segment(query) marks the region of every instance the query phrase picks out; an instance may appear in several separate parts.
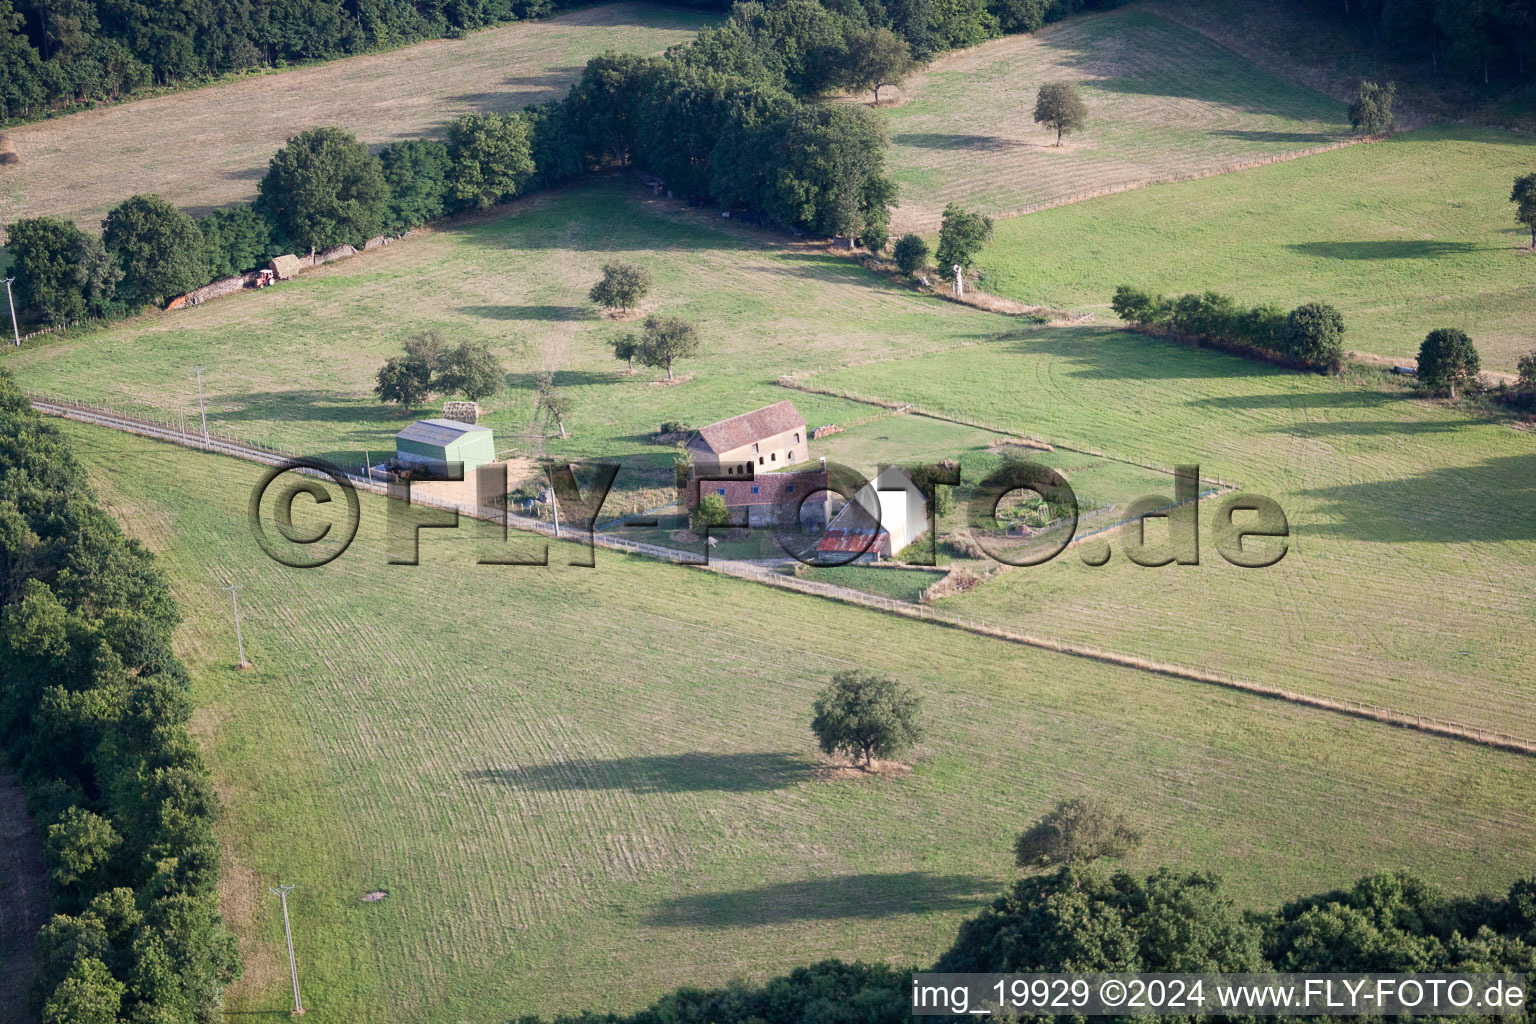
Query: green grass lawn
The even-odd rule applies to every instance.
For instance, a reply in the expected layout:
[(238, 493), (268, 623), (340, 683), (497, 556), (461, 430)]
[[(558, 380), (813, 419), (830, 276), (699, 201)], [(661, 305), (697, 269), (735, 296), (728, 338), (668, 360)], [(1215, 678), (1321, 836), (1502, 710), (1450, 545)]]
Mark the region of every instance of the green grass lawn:
[[(1114, 330), (1043, 328), (1006, 341), (816, 375), (817, 385), (902, 400), (1010, 429), (1084, 443), (1161, 465), (1190, 462), (1280, 501), (1293, 528), (1292, 549), (1278, 566), (1239, 570), (1216, 554), (1208, 505), (1199, 567), (1142, 568), (1117, 555), (1103, 568), (1090, 568), (1071, 552), (1043, 567), (1016, 569), (945, 606), (1030, 631), (1536, 737), (1536, 640), (1524, 625), (1536, 620), (1536, 599), (1528, 584), (1536, 569), (1536, 437), (1412, 395), (1381, 374), (1363, 371), (1348, 380), (1303, 374)], [(1148, 493), (1172, 493), (1170, 477)]]
[(1513, 178), (1536, 168), (1536, 138), (1504, 131), (1448, 126), (1415, 131), (1376, 143), (1198, 181), (1155, 186), (1001, 222), (978, 263), (985, 289), (1025, 301), (1107, 312), (1109, 299), (1121, 283), (1172, 293), (1217, 289), (1248, 303), (1273, 302), (1289, 308), (1307, 301), (1331, 302), (1345, 313), (1348, 348), (1387, 355), (1411, 357), (1430, 328), (1459, 326), (1474, 336), (1488, 369), (1512, 370), (1518, 356), (1536, 348), (1530, 312), (1536, 308), (1536, 260), (1528, 251), (1529, 231), (1515, 223), (1508, 198)]
[[(259, 467), (74, 424), (65, 425), (113, 512), (162, 559), (184, 616), (176, 643), (196, 682), (196, 728), (226, 802), (224, 901), (249, 967), (229, 999), (234, 1013), (284, 1012), (289, 996), (281, 923), (268, 886), (291, 882), (295, 944), (307, 1007), (324, 1021), (503, 1021), (521, 1012), (636, 1008), (669, 987), (759, 977), (829, 955), (922, 965), (951, 943), (956, 925), (1011, 879), (1011, 833), (1061, 796), (1091, 792), (1134, 813), (1150, 835), (1135, 863), (1217, 870), (1255, 907), (1345, 883), (1368, 870), (1409, 867), (1460, 893), (1500, 887), (1528, 870), (1536, 812), (1527, 759), (1203, 686), (1011, 645), (688, 569), (599, 552), (595, 569), (569, 568), (558, 545), (548, 570), (474, 565), (486, 540), (428, 530), (419, 567), (386, 565), (384, 501), (364, 495), (358, 543), (323, 570), (285, 570), (258, 552), (244, 517)], [(929, 731), (908, 773), (878, 780), (824, 768), (806, 729), (813, 692), (833, 672), (855, 665), (889, 673), (924, 696)], [(227, 593), (238, 582), (249, 671), (236, 671)]]
[[(901, 102), (883, 111), (893, 142), (889, 164), (901, 191), (896, 230), (935, 231), (944, 204), (954, 201), (999, 216), (1142, 184), (1188, 177), (1331, 145), (1348, 137), (1344, 104), (1259, 68), (1194, 31), (1135, 7), (1101, 14), (1076, 17), (1029, 35), (1015, 35), (942, 57), (903, 84)], [(1077, 82), (1090, 113), (1090, 125), (1056, 149), (1054, 136), (1032, 120), (1036, 92), (1048, 81)]]

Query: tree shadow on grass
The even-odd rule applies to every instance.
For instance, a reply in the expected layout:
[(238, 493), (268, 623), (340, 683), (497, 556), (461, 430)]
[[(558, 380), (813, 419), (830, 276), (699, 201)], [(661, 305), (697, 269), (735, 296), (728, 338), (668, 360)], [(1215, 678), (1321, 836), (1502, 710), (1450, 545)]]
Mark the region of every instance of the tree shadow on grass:
[(506, 321), (563, 321), (593, 318), (592, 310), (581, 306), (551, 305), (476, 305), (456, 307), (456, 312), (488, 319)]
[[(1318, 500), (1338, 524), (1332, 530), (1339, 535), (1376, 543), (1440, 542), (1445, 543), (1521, 541), (1536, 540), (1536, 469), (1536, 454), (1494, 457), (1474, 466), (1447, 467), (1400, 479), (1340, 485), (1302, 491), (1304, 496)], [(1509, 565), (1510, 574), (1529, 573), (1528, 567)]]
[(647, 917), (646, 924), (668, 927), (724, 929), (756, 927), (810, 920), (878, 919), (899, 915), (973, 909), (995, 893), (997, 882), (969, 875), (942, 875), (919, 871), (882, 874), (873, 873), (772, 884), (745, 890), (697, 894), (673, 899)]
[(1262, 130), (1221, 129), (1211, 132), (1212, 135), (1246, 142), (1265, 143), (1322, 145), (1340, 140), (1343, 135), (1320, 132), (1309, 132)]
[[(552, 382), (555, 387), (575, 387), (605, 385), (628, 379), (620, 372), (599, 372), (576, 370), (552, 370)], [(506, 386), (513, 389), (523, 388), (532, 389), (538, 385), (540, 373), (512, 373), (505, 376)]]
[(818, 764), (798, 755), (771, 751), (727, 754), (699, 753), (639, 756), (602, 761), (574, 760), (506, 768), (493, 768), (464, 772), (465, 779), (518, 789), (545, 792), (593, 790), (619, 790), (640, 794), (718, 791), (727, 792), (756, 792), (782, 789), (817, 777), (822, 769)]
[(1484, 251), (1484, 247), (1467, 242), (1402, 239), (1346, 242), (1321, 241), (1289, 244), (1287, 248), (1300, 254), (1334, 259), (1368, 261), (1398, 259), (1431, 259), (1444, 256)]
[(994, 136), (935, 132), (897, 134), (892, 136), (892, 141), (895, 145), (926, 149), (943, 150), (965, 149), (999, 151), (1030, 146), (1024, 142)]
[(1263, 377), (1295, 372), (1214, 350), (1204, 349), (1172, 340), (1132, 332), (1093, 328), (1045, 328), (1009, 343), (1019, 354), (1051, 356), (1073, 366), (1066, 374), (1074, 377), (1101, 380), (1194, 380)]
[(353, 426), (363, 423), (375, 426), (406, 422), (415, 418), (396, 406), (387, 406), (358, 398), (351, 398), (324, 391), (300, 390), (279, 392), (247, 392), (219, 397), (217, 411), (210, 410), (210, 428), (218, 421), (248, 421), (263, 420), (325, 422)]

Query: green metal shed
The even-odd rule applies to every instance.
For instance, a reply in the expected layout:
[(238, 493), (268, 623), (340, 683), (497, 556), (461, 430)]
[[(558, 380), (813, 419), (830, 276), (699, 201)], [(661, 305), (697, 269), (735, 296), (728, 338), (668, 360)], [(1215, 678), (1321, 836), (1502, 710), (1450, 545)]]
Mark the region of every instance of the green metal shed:
[(441, 418), (418, 421), (396, 434), (396, 455), (400, 462), (422, 464), (462, 463), (466, 478), (479, 466), (496, 461), (492, 430), (486, 427)]

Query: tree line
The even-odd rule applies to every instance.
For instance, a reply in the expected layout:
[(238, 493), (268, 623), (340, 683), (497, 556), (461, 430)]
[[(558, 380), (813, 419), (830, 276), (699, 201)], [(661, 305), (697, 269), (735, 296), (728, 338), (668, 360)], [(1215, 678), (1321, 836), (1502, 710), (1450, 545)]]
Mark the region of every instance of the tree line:
[(144, 548), (126, 538), (99, 504), (61, 432), (38, 415), (7, 373), (0, 373), (0, 667), (0, 740), (27, 793), (29, 810), (46, 837), (45, 851), (54, 915), (36, 938), (42, 972), (31, 1010), (45, 1023), (130, 1020), (186, 1024), (218, 1020), (223, 988), (241, 972), (234, 940), (226, 931), (218, 910), (219, 850), (211, 828), (218, 806), (203, 759), (187, 728), (192, 709), (189, 676), (170, 648), (171, 634), (179, 616), (166, 581)]
[(1121, 285), (1110, 304), (1118, 317), (1144, 330), (1157, 331), (1198, 345), (1294, 367), (1335, 374), (1342, 368), (1344, 353), (1342, 341), (1345, 328), (1342, 317), (1333, 306), (1311, 302), (1287, 312), (1273, 305), (1245, 307), (1229, 297), (1212, 291), (1170, 298)]
[[(450, 37), (490, 25), (543, 16), (570, 5), (569, 0), (260, 0), (250, 3), (226, 3), (215, 0), (161, 0), (152, 4), (104, 0), (0, 0), (0, 122), (31, 119), (85, 104), (118, 100), (146, 88), (194, 82), (229, 72), (344, 56), (431, 38)], [(866, 30), (882, 28), (902, 39), (918, 59), (1008, 32), (1027, 31), (1085, 8), (1116, 6), (1125, 0), (837, 0), (827, 6), (835, 18)], [(815, 78), (824, 72), (814, 64), (801, 61), (804, 51), (780, 55)], [(824, 35), (813, 41), (812, 57), (837, 49), (837, 40)], [(729, 9), (730, 0), (677, 0), (685, 5)], [(782, 3), (756, 4), (768, 18)], [(826, 28), (807, 21), (804, 26), (819, 33)], [(804, 11), (789, 16), (804, 20)]]
[(1465, 82), (1499, 85), (1528, 81), (1536, 69), (1536, 0), (1480, 0), (1350, 0), (1341, 4), (1336, 0), (1290, 0), (1290, 4), (1317, 9), (1359, 28), (1372, 37), (1385, 54), (1396, 59), (1420, 62), (1434, 72)]
[[(1451, 897), (1403, 872), (1372, 875), (1346, 889), (1299, 898), (1268, 911), (1244, 911), (1219, 876), (1163, 868), (1146, 874), (1076, 863), (1025, 877), (960, 927), (956, 940), (931, 969), (942, 972), (1066, 973), (1095, 972), (1349, 973), (1388, 972), (1528, 973), (1536, 969), (1536, 878), (1517, 882), (1503, 896)], [(878, 964), (827, 960), (755, 986), (739, 982), (718, 989), (681, 988), (640, 1011), (625, 1015), (588, 1013), (556, 1017), (553, 1024), (798, 1024), (903, 1024), (911, 1020), (911, 971)], [(1127, 1024), (1140, 1017), (1101, 1017), (1109, 1024)], [(1216, 1015), (1212, 1022), (1253, 1020)], [(540, 1024), (539, 1018), (525, 1016), (517, 1024)]]

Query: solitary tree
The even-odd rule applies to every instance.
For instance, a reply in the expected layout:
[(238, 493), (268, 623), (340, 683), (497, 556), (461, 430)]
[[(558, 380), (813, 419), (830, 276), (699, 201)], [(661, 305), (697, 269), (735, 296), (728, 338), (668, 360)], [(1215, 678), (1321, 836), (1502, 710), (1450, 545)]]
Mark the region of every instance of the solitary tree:
[(550, 388), (542, 392), (540, 399), (540, 403), (548, 420), (554, 422), (557, 426), (562, 439), (567, 436), (563, 420), (568, 417), (571, 410), (571, 401), (567, 394), (554, 388)]
[(873, 90), (875, 106), (879, 105), (881, 88), (900, 83), (912, 69), (914, 62), (907, 41), (889, 29), (883, 27), (853, 33), (848, 40), (847, 63), (843, 78), (843, 83), (857, 91)]
[(944, 209), (936, 259), (943, 271), (947, 272), (952, 265), (959, 265), (963, 270), (968, 269), (978, 253), (991, 239), (993, 231), (993, 221), (987, 216), (966, 210), (954, 204), (950, 204)]
[(1536, 250), (1536, 173), (1530, 173), (1516, 179), (1510, 198), (1511, 202), (1517, 205), (1515, 218), (1517, 222), (1530, 228), (1532, 236), (1532, 248)]
[(1123, 857), (1141, 844), (1142, 836), (1122, 815), (1091, 799), (1079, 798), (1062, 801), (1017, 836), (1015, 843), (1016, 864), (1021, 867), (1041, 867), (1089, 861), (1104, 857)]
[(503, 368), (484, 341), (466, 341), (443, 353), (438, 364), (436, 378), (433, 383), (436, 389), (449, 394), (458, 394), (477, 402), (495, 393), (502, 384)]
[(1434, 394), (1448, 394), (1453, 401), (1457, 396), (1458, 387), (1464, 389), (1475, 384), (1480, 368), (1480, 359), (1471, 339), (1464, 331), (1454, 328), (1443, 328), (1431, 331), (1424, 340), (1419, 351), (1417, 375), (1420, 382)]
[(811, 727), (823, 752), (833, 754), (842, 753), (852, 758), (862, 758), (865, 769), (872, 767), (873, 757), (889, 758), (906, 750), (921, 739), (923, 731), (920, 719), (921, 701), (915, 694), (888, 678), (857, 670), (837, 673), (815, 699)]
[(642, 299), (649, 290), (651, 279), (647, 270), (633, 264), (613, 261), (602, 266), (602, 278), (589, 290), (589, 299), (603, 308), (617, 308), (626, 313)]
[(1345, 328), (1342, 317), (1338, 310), (1330, 305), (1321, 303), (1309, 303), (1296, 308), (1286, 317), (1285, 334), (1290, 352), (1297, 357), (1327, 372), (1336, 373), (1343, 364), (1342, 340)]
[(899, 269), (905, 274), (911, 276), (925, 265), (929, 254), (927, 243), (915, 233), (908, 233), (898, 239), (893, 249), (893, 258)]
[(1038, 93), (1034, 117), (1035, 122), (1043, 124), (1056, 132), (1056, 146), (1061, 146), (1063, 135), (1079, 130), (1086, 126), (1088, 118), (1087, 108), (1080, 96), (1075, 85), (1069, 82), (1053, 82), (1042, 85)]
[(162, 198), (152, 195), (136, 195), (114, 207), (103, 222), (103, 245), (115, 257), (123, 276), (117, 287), (117, 293), (134, 303), (162, 302), (203, 284), (207, 278), (208, 266), (200, 233), (191, 218)]
[(690, 357), (698, 351), (700, 344), (695, 326), (688, 321), (675, 317), (654, 315), (646, 318), (639, 348), (636, 354), (643, 365), (654, 367), (665, 367), (669, 381), (673, 377), (673, 362), (677, 359)]
[(379, 161), (352, 134), (338, 128), (316, 128), (293, 137), (270, 161), (269, 168), (260, 184), (258, 204), (282, 235), (298, 246), (312, 251), (346, 242), (360, 243), (382, 230), (390, 195)]
[(1393, 121), (1393, 104), (1395, 96), (1395, 83), (1379, 84), (1362, 79), (1357, 88), (1356, 95), (1349, 108), (1349, 115), (1352, 128), (1356, 134), (1375, 135), (1388, 131)]
[(634, 360), (640, 352), (641, 342), (634, 333), (629, 333), (614, 339), (610, 342), (614, 352), (615, 358), (625, 360), (629, 370), (633, 370)]

